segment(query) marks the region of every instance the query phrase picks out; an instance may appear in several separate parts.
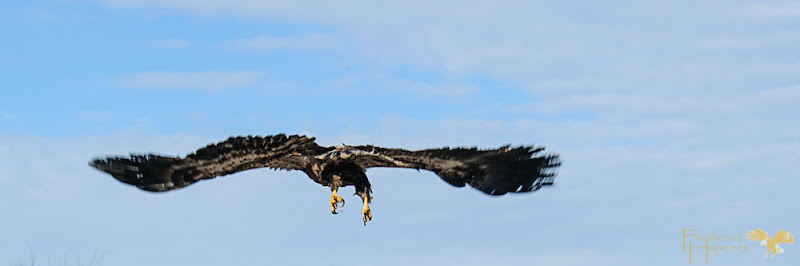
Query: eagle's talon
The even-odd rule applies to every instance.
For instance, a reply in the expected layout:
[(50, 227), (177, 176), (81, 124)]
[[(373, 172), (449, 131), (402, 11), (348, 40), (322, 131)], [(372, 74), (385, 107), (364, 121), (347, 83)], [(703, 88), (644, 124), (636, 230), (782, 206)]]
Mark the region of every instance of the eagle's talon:
[(343, 203), (342, 206), (339, 206), (337, 202), (333, 201), (331, 201), (330, 206), (332, 214), (336, 214), (341, 213), (342, 209), (342, 208), (344, 205)]
[(363, 216), (363, 220), (365, 227), (366, 225), (366, 223), (372, 219), (371, 210), (368, 208), (366, 208), (362, 210)]
[[(337, 209), (341, 210), (341, 209), (344, 205), (344, 201), (339, 195), (338, 197), (337, 191), (335, 188), (331, 194), (330, 207), (332, 214), (338, 214)], [(340, 201), (342, 203), (341, 207), (337, 205)]]
[(369, 194), (371, 191), (368, 187), (366, 190), (361, 192), (357, 192), (358, 195), (362, 197), (363, 203), (363, 210), (362, 208), (363, 220), (364, 224), (366, 227), (366, 223), (372, 219), (371, 211), (369, 205), (370, 202), (372, 197)]
[(368, 213), (364, 214), (363, 221), (365, 227), (367, 223), (367, 222), (372, 220), (370, 219), (372, 219), (371, 214)]

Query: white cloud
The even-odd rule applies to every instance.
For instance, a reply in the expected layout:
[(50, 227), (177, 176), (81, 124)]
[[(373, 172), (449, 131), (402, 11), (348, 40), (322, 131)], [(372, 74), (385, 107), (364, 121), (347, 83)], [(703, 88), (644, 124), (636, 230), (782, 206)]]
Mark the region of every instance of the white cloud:
[(650, 97), (646, 94), (629, 93), (625, 94), (619, 93), (576, 93), (561, 97), (550, 97), (538, 102), (530, 103), (514, 109), (521, 110), (527, 109), (542, 113), (558, 113), (572, 111), (590, 111), (593, 113), (604, 115), (626, 113), (632, 110), (637, 110), (638, 114), (642, 112), (655, 113), (670, 113), (670, 111), (684, 112), (689, 108), (695, 109), (701, 105), (696, 99), (686, 97), (682, 99)]
[[(794, 221), (798, 217), (771, 203), (796, 201), (799, 169), (797, 162), (799, 125), (794, 123), (800, 102), (795, 47), (797, 38), (768, 23), (751, 25), (740, 19), (741, 4), (719, 5), (709, 2), (681, 1), (664, 4), (619, 1), (562, 5), (521, 1), (479, 2), (372, 3), (314, 1), (106, 0), (109, 5), (120, 7), (137, 6), (169, 7), (199, 14), (324, 24), (343, 35), (263, 36), (226, 43), (231, 49), (270, 51), (278, 49), (322, 49), (335, 40), (353, 41), (352, 47), (338, 46), (366, 60), (394, 65), (407, 64), (452, 75), (479, 73), (524, 87), (542, 99), (510, 109), (516, 114), (561, 114), (586, 111), (594, 118), (579, 122), (505, 118), (471, 119), (467, 115), (444, 119), (415, 119), (398, 116), (382, 118), (372, 129), (340, 135), (319, 130), (319, 143), (326, 145), (366, 143), (415, 149), (444, 146), (467, 146), (494, 147), (508, 143), (545, 145), (548, 151), (562, 154), (564, 161), (556, 187), (530, 196), (475, 200), (469, 192), (452, 190), (429, 173), (385, 171), (386, 179), (375, 178), (377, 204), (395, 204), (394, 208), (375, 209), (392, 228), (416, 229), (402, 222), (413, 220), (424, 226), (446, 223), (438, 229), (492, 228), (486, 234), (533, 236), (533, 226), (542, 234), (572, 232), (590, 242), (573, 248), (579, 259), (596, 257), (597, 247), (619, 238), (620, 231), (645, 238), (639, 251), (673, 250), (674, 246), (653, 235), (676, 230), (696, 219), (719, 226), (735, 226), (761, 223), (757, 217), (743, 217), (740, 206), (759, 206), (760, 213)], [(192, 145), (171, 143), (184, 137), (131, 138), (123, 135), (112, 148), (109, 140), (82, 140), (75, 143), (5, 140), (0, 147), (5, 162), (18, 159), (17, 150), (25, 163), (0, 169), (0, 181), (6, 182), (17, 176), (32, 176), (36, 187), (55, 182), (42, 190), (28, 189), (37, 201), (49, 195), (65, 194), (60, 185), (81, 190), (81, 186), (66, 180), (82, 177), (86, 162), (73, 159), (93, 153), (155, 150), (171, 154), (183, 154), (207, 142), (195, 141)], [(261, 72), (217, 72), (185, 73), (151, 72), (117, 79), (122, 86), (146, 89), (198, 89), (213, 90), (251, 86)], [(233, 207), (245, 188), (271, 199), (293, 197), (292, 207), (278, 206), (276, 213), (292, 213), (304, 208), (326, 207), (305, 198), (319, 196), (304, 189), (288, 190), (271, 182), (291, 182), (266, 172), (250, 173), (237, 177), (243, 179), (264, 174), (278, 179), (247, 179), (265, 186), (261, 189), (232, 177), (172, 195), (213, 195), (208, 188), (232, 184), (231, 197), (197, 197), (192, 201)], [(423, 93), (442, 98), (472, 94), (478, 89), (470, 83), (448, 82), (433, 85), (412, 80), (368, 77), (386, 91)], [(148, 208), (138, 207), (143, 197), (130, 193), (125, 204), (143, 215), (156, 208), (168, 214), (171, 209), (145, 199)], [(675, 257), (675, 253), (657, 253), (648, 260), (662, 262)], [(401, 241), (403, 237), (370, 230), (377, 238)], [(406, 243), (382, 242), (373, 247), (385, 251)], [(346, 85), (366, 81), (355, 76), (334, 81)], [(300, 220), (274, 216), (268, 220), (284, 225)], [(544, 245), (534, 256), (556, 259)], [(567, 246), (579, 244), (559, 237), (549, 244)], [(44, 170), (37, 162), (47, 157), (56, 164)], [(266, 235), (255, 226), (243, 239)], [(768, 16), (787, 16), (779, 10), (761, 10)], [(750, 195), (754, 191), (771, 191), (772, 198)], [(204, 216), (204, 206), (190, 213), (198, 218)], [(319, 128), (325, 128), (325, 121), (311, 120)], [(308, 237), (309, 231), (286, 239)], [(246, 201), (246, 209), (262, 206)], [(289, 232), (303, 226), (284, 226)], [(410, 183), (418, 186), (390, 189)], [(506, 226), (515, 221), (526, 225)], [(475, 260), (487, 259), (477, 254)]]
[[(542, 93), (564, 93), (563, 86), (575, 91), (682, 91), (721, 86), (725, 83), (751, 77), (762, 77), (774, 80), (791, 80), (797, 73), (787, 70), (797, 65), (787, 55), (774, 62), (764, 63), (764, 52), (790, 54), (800, 41), (791, 34), (780, 35), (781, 29), (763, 24), (750, 25), (744, 6), (739, 2), (722, 5), (712, 2), (674, 1), (666, 4), (637, 1), (615, 1), (603, 4), (588, 2), (567, 4), (520, 1), (399, 2), (383, 1), (365, 3), (361, 1), (303, 1), (299, 2), (240, 0), (227, 1), (211, 0), (172, 0), (162, 1), (104, 0), (107, 5), (120, 8), (166, 7), (204, 16), (231, 16), (249, 19), (323, 25), (332, 28), (336, 35), (313, 35), (297, 37), (264, 36), (234, 41), (229, 44), (240, 49), (268, 50), (289, 48), (320, 49), (330, 42), (347, 44), (339, 47), (353, 58), (390, 65), (407, 64), (452, 75), (482, 74)], [(771, 41), (764, 43), (752, 42), (766, 38)], [(682, 19), (675, 20), (675, 14), (680, 14)], [(732, 89), (750, 89), (738, 86)]]
[(260, 71), (219, 72), (215, 71), (209, 71), (207, 72), (188, 73), (166, 72), (149, 72), (120, 77), (115, 79), (116, 83), (124, 87), (140, 89), (156, 89), (179, 90), (205, 90), (216, 91), (226, 89), (250, 87), (264, 74)]
[(327, 50), (332, 49), (339, 45), (337, 40), (326, 35), (320, 34), (312, 34), (303, 36), (288, 36), (284, 37), (270, 36), (261, 36), (245, 39), (233, 40), (223, 44), (230, 49), (240, 51), (245, 51), (266, 52), (280, 50), (297, 50), (308, 51)]
[[(778, 88), (755, 91), (737, 90), (726, 92), (710, 92), (658, 93), (636, 91), (628, 93), (577, 93), (551, 97), (510, 108), (514, 112), (555, 115), (577, 112), (591, 115), (592, 119), (586, 126), (600, 128), (615, 127), (619, 130), (624, 130), (639, 136), (657, 137), (667, 133), (680, 135), (682, 141), (699, 141), (708, 136), (715, 136), (708, 141), (755, 139), (768, 135), (786, 140), (799, 129), (795, 124), (780, 122), (794, 120), (794, 111), (800, 103), (800, 86), (788, 86)], [(649, 127), (648, 131), (638, 131)]]
[[(508, 263), (523, 261), (530, 256), (571, 265), (581, 265), (598, 254), (606, 254), (599, 264), (614, 264), (616, 255), (647, 254), (645, 259), (674, 259), (674, 253), (652, 254), (647, 250), (667, 250), (675, 245), (659, 240), (696, 219), (723, 226), (756, 224), (758, 218), (741, 217), (739, 209), (709, 204), (718, 202), (758, 206), (761, 213), (791, 220), (798, 217), (770, 204), (776, 199), (785, 202), (797, 201), (797, 194), (786, 194), (798, 185), (795, 150), (779, 139), (751, 140), (751, 131), (725, 142), (712, 141), (718, 135), (686, 128), (700, 143), (684, 143), (687, 132), (663, 130), (677, 122), (667, 120), (630, 125), (624, 123), (508, 121), (456, 118), (439, 120), (390, 117), (360, 133), (338, 135), (327, 132), (316, 133), (321, 146), (367, 142), (376, 145), (414, 149), (446, 146), (478, 146), (484, 148), (535, 143), (561, 155), (565, 162), (559, 172), (558, 185), (529, 195), (489, 198), (469, 188), (454, 189), (429, 172), (393, 169), (369, 169), (376, 197), (373, 207), (376, 220), (370, 227), (370, 234), (393, 242), (371, 243), (371, 247), (360, 247), (357, 241), (345, 241), (332, 252), (354, 249), (377, 252), (370, 256), (394, 257), (403, 265), (444, 261), (462, 245), (476, 246), (487, 253), (477, 253), (468, 260), (480, 264), (491, 259), (488, 254), (503, 254)], [(202, 182), (175, 193), (150, 194), (122, 184), (88, 167), (85, 162), (93, 156), (153, 151), (166, 155), (183, 155), (210, 142), (224, 139), (195, 136), (142, 135), (122, 133), (104, 137), (61, 140), (0, 136), (0, 160), (11, 163), (0, 170), (0, 187), (15, 188), (5, 196), (16, 198), (15, 204), (2, 207), (25, 223), (47, 220), (57, 223), (53, 231), (76, 228), (68, 233), (38, 236), (24, 231), (6, 235), (7, 240), (26, 239), (34, 244), (74, 242), (74, 233), (93, 244), (106, 235), (124, 234), (127, 240), (101, 243), (114, 252), (107, 260), (140, 262), (141, 258), (125, 255), (122, 250), (138, 250), (142, 243), (166, 247), (193, 237), (200, 228), (223, 231), (202, 236), (205, 240), (222, 241), (262, 239), (310, 241), (329, 228), (311, 226), (322, 222), (341, 229), (333, 237), (363, 233), (356, 209), (333, 217), (324, 209), (328, 191), (308, 180), (302, 173), (256, 170)], [(282, 254), (255, 255), (243, 247), (249, 242), (207, 258), (244, 256), (243, 260), (258, 261), (266, 256), (272, 261), (296, 256), (292, 246), (279, 249)], [(184, 227), (134, 229), (133, 225), (165, 220), (177, 223), (196, 221)], [(413, 246), (420, 256), (410, 257), (392, 253), (391, 245)], [(168, 232), (185, 237), (155, 244), (151, 237)], [(649, 144), (613, 145), (612, 141), (655, 140)], [(773, 198), (747, 197), (747, 192), (768, 190)], [(637, 236), (636, 241), (650, 245), (632, 245), (620, 232)], [(185, 241), (174, 256), (188, 258)], [(269, 212), (253, 212), (266, 202), (273, 202)], [(467, 236), (463, 232), (476, 227), (489, 229)], [(414, 242), (423, 235), (435, 240), (430, 243)], [(564, 261), (560, 254), (582, 254)], [(285, 197), (293, 198), (289, 203), (274, 203)], [(529, 241), (536, 237), (552, 239), (544, 242)], [(97, 220), (96, 224), (83, 225), (86, 219)], [(797, 145), (796, 137), (787, 144)]]
[[(768, 157), (784, 162), (775, 150), (794, 142), (800, 129), (794, 122), (800, 99), (796, 48), (800, 41), (786, 26), (771, 24), (770, 20), (753, 23), (752, 14), (789, 18), (799, 9), (796, 1), (754, 5), (743, 1), (725, 2), (672, 1), (668, 3), (634, 1), (545, 3), (526, 1), (407, 2), (315, 1), (294, 2), (245, 0), (223, 1), (204, 0), (196, 1), (180, 0), (154, 1), (105, 0), (109, 5), (119, 7), (166, 7), (204, 16), (232, 16), (250, 19), (318, 24), (332, 28), (351, 44), (348, 51), (369, 61), (392, 65), (405, 64), (457, 76), (479, 73), (527, 89), (542, 100), (511, 108), (517, 114), (561, 114), (573, 112), (589, 113), (596, 118), (588, 122), (547, 123), (523, 119), (511, 122), (461, 119), (418, 121), (398, 117), (385, 119), (380, 123), (387, 136), (411, 139), (406, 145), (420, 147), (429, 145), (479, 143), (492, 139), (506, 139), (510, 142), (528, 142), (534, 133), (548, 143), (570, 146), (571, 152), (602, 157), (605, 147), (596, 147), (589, 152), (580, 149), (586, 145), (609, 145), (616, 142), (635, 146), (615, 151), (626, 153), (622, 161), (650, 158), (665, 160), (674, 157), (696, 170), (713, 171), (736, 166), (772, 152)], [(417, 133), (417, 129), (432, 129), (433, 133)]]

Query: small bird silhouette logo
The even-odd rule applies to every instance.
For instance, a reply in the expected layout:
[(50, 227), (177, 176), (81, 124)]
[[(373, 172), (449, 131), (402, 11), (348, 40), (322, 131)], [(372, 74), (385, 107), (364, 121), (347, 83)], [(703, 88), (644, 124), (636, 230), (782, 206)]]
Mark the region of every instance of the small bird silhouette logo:
[(777, 231), (775, 235), (771, 239), (766, 232), (760, 229), (755, 229), (747, 232), (747, 238), (750, 240), (760, 242), (760, 246), (767, 246), (767, 252), (764, 257), (765, 258), (771, 253), (770, 258), (774, 257), (777, 253), (783, 253), (784, 249), (778, 246), (778, 244), (785, 243), (793, 244), (793, 238), (792, 234), (782, 230)]

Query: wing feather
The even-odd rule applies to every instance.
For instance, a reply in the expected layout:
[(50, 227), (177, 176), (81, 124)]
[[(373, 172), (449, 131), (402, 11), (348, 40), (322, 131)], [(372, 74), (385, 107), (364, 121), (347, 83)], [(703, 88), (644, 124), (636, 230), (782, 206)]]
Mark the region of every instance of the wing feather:
[(775, 235), (773, 238), (774, 239), (776, 244), (787, 243), (791, 244), (792, 242), (793, 244), (793, 238), (792, 234), (788, 233), (788, 232), (783, 230), (779, 230)]
[(255, 136), (239, 137), (232, 137), (224, 141), (206, 146), (189, 155), (184, 158), (163, 156), (151, 154), (143, 155), (131, 155), (127, 157), (109, 157), (93, 160), (90, 165), (100, 170), (108, 173), (120, 181), (150, 191), (166, 191), (181, 188), (202, 180), (230, 174), (251, 169), (266, 167), (274, 169), (293, 170), (307, 170), (310, 158), (317, 154), (330, 150), (315, 143), (315, 139), (304, 136), (279, 134), (279, 135), (260, 137)]
[(391, 149), (372, 146), (358, 146), (357, 148), (364, 151), (368, 156), (360, 155), (357, 162), (365, 168), (376, 167), (398, 167), (431, 170), (452, 186), (462, 187), (467, 184), (485, 193), (493, 195), (500, 195), (510, 192), (528, 192), (537, 190), (543, 186), (552, 185), (556, 170), (560, 164), (559, 155), (552, 154), (537, 156), (544, 148), (528, 146), (512, 148), (506, 146), (490, 150), (480, 150), (476, 148), (447, 148), (412, 151), (400, 149)]

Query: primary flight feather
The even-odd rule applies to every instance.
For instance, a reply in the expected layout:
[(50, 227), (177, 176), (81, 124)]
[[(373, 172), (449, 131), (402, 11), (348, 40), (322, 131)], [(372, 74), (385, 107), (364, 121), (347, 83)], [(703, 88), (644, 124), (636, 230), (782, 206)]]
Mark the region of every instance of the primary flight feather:
[(154, 155), (132, 155), (124, 157), (108, 157), (91, 161), (90, 165), (111, 175), (118, 180), (144, 190), (158, 192), (182, 188), (198, 181), (256, 168), (264, 168), (304, 171), (313, 181), (332, 189), (330, 207), (333, 214), (337, 214), (338, 204), (345, 201), (337, 195), (338, 188), (353, 185), (364, 204), (362, 211), (364, 223), (372, 219), (368, 204), (371, 200), (371, 186), (365, 172), (368, 167), (397, 167), (430, 170), (453, 186), (462, 187), (467, 184), (487, 194), (498, 195), (535, 191), (544, 186), (552, 185), (560, 161), (557, 154), (539, 154), (545, 148), (528, 146), (514, 147), (504, 146), (497, 149), (481, 150), (474, 148), (444, 148), (413, 151), (372, 146), (348, 146), (324, 147), (317, 144), (314, 139), (304, 136), (279, 134), (271, 136), (232, 137), (224, 141), (206, 146), (183, 158)]

